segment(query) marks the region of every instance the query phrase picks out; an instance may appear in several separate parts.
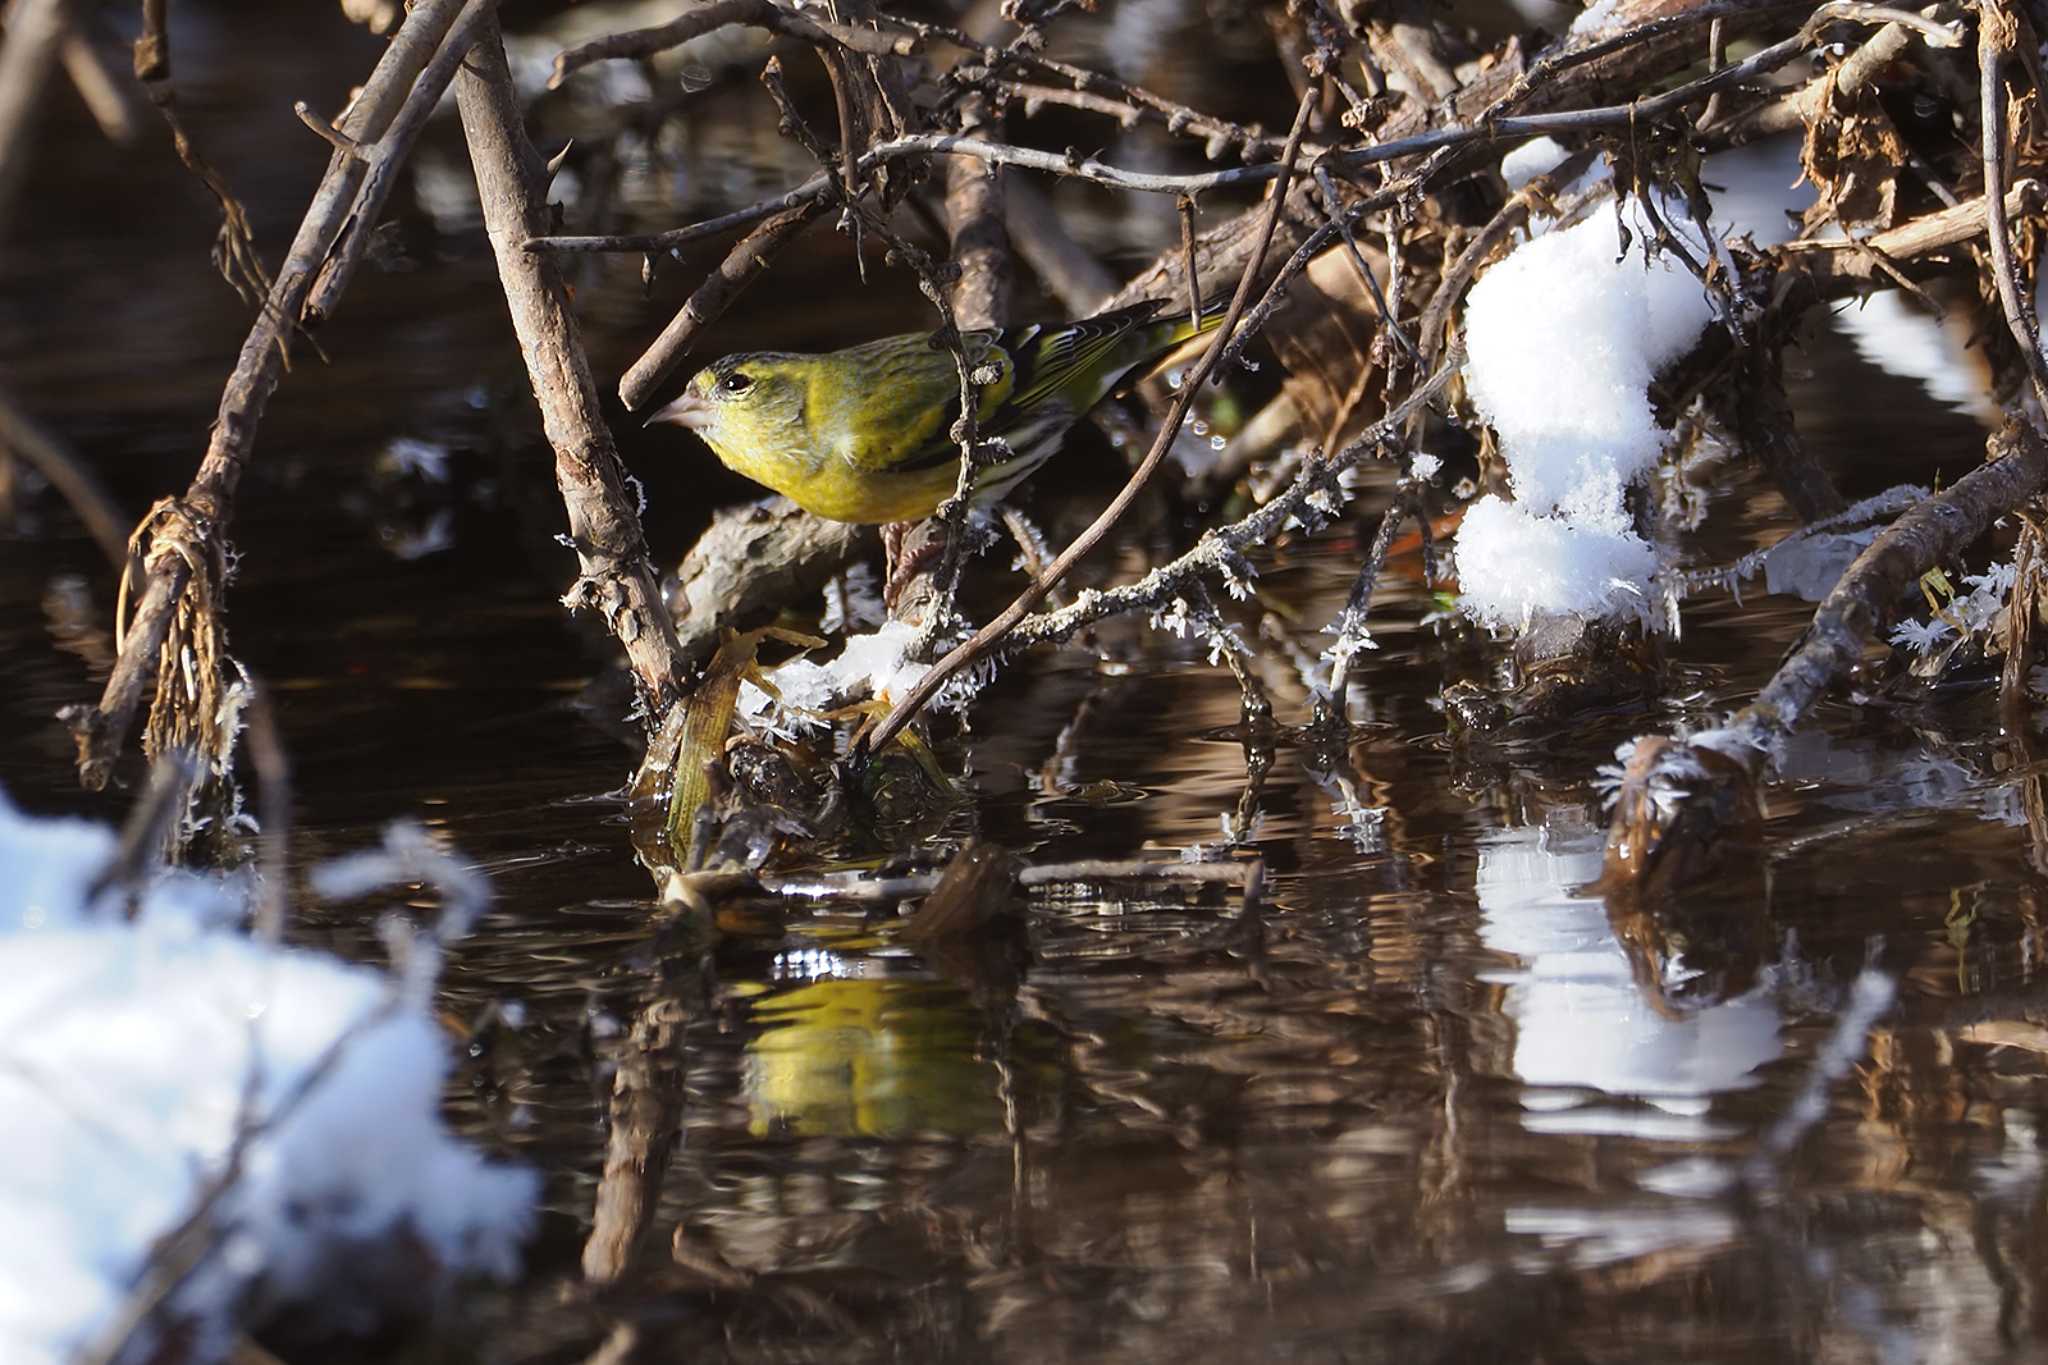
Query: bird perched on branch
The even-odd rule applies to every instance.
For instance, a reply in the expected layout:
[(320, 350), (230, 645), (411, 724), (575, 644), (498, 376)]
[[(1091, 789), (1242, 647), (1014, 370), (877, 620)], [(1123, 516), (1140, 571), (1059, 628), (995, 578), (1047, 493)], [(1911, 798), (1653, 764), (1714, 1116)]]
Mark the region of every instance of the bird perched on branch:
[[(931, 515), (957, 488), (962, 453), (952, 431), (962, 410), (956, 356), (930, 333), (911, 333), (822, 354), (755, 352), (724, 357), (694, 375), (682, 396), (649, 418), (696, 430), (724, 464), (827, 519), (863, 523), (902, 522)], [(1001, 441), (1008, 450), (978, 472), (972, 495), (977, 505), (997, 501), (1055, 451), (1068, 428), (1136, 370), (1221, 323), (1225, 302), (1161, 317), (1162, 302), (1151, 301), (1077, 322), (964, 332), (963, 349), (980, 388), (976, 433), (983, 441)]]

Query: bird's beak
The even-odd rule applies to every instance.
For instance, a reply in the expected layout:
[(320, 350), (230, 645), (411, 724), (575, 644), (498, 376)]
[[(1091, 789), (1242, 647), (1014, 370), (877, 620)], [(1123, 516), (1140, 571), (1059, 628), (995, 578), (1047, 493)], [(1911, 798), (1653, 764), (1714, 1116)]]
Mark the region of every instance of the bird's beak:
[(669, 423), (700, 431), (710, 424), (713, 413), (713, 404), (692, 390), (686, 390), (678, 399), (653, 413), (642, 426), (649, 426), (659, 423)]

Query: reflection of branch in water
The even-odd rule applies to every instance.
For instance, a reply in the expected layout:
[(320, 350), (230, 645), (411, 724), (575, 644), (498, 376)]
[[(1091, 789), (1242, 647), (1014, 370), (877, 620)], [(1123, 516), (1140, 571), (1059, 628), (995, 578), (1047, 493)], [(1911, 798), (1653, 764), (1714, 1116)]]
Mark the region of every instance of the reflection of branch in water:
[[(1251, 890), (1263, 868), (1258, 860), (1223, 862), (1160, 862), (1141, 860), (1084, 860), (1019, 866), (1016, 872), (1017, 884), (1025, 889), (1080, 882), (1151, 880), (1240, 883)], [(833, 899), (868, 904), (887, 903), (930, 894), (940, 884), (940, 873), (877, 878), (860, 873), (826, 873), (813, 876), (763, 880), (760, 887), (766, 892), (795, 899)]]
[(117, 573), (127, 562), (127, 518), (106, 492), (97, 477), (76, 455), (21, 408), (10, 391), (0, 387), (0, 464), (11, 456), (24, 459), (61, 495)]
[(608, 1109), (608, 1136), (602, 1174), (596, 1189), (591, 1228), (580, 1262), (586, 1279), (595, 1284), (610, 1284), (621, 1278), (652, 1219), (670, 1157), (680, 1133), (684, 1091), (681, 1072), (680, 1032), (693, 1011), (680, 1000), (661, 992), (640, 1011), (613, 1059), (615, 1068)]
[(1824, 1115), (1833, 1086), (1847, 1075), (1869, 1046), (1871, 1030), (1893, 1005), (1897, 987), (1892, 976), (1868, 966), (1858, 976), (1830, 1034), (1816, 1056), (1807, 1078), (1789, 1107), (1765, 1133), (1742, 1173), (1743, 1184), (1753, 1193), (1762, 1194), (1778, 1189), (1784, 1164)]

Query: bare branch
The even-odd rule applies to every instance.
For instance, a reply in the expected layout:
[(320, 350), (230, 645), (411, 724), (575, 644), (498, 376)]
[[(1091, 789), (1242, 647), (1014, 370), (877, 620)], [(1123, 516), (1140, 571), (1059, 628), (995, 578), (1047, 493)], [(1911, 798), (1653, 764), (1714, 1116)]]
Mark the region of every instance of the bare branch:
[(1004, 651), (1063, 642), (1093, 623), (1129, 612), (1158, 609), (1200, 578), (1236, 570), (1249, 548), (1267, 543), (1319, 496), (1334, 500), (1337, 475), (1386, 446), (1410, 418), (1435, 401), (1464, 363), (1463, 351), (1455, 348), (1432, 376), (1420, 384), (1371, 429), (1333, 457), (1308, 457), (1291, 484), (1238, 522), (1208, 532), (1187, 552), (1127, 585), (1080, 594), (1069, 608), (1024, 618), (1003, 642)]
[(771, 30), (815, 45), (833, 45), (866, 55), (914, 55), (923, 46), (914, 35), (895, 34), (808, 18), (766, 0), (710, 0), (666, 24), (610, 35), (558, 54), (548, 87), (557, 89), (576, 71), (602, 60), (646, 58), (723, 27), (741, 25)]
[(2020, 281), (2006, 216), (1992, 207), (2004, 203), (2009, 149), (2006, 131), (2006, 97), (2002, 75), (2003, 65), (2018, 41), (2018, 27), (2001, 0), (1979, 0), (1979, 39), (1981, 151), (1985, 191), (1985, 221), (1991, 269), (2004, 317), (2026, 365), (2036, 399), (2044, 414), (2048, 416), (2048, 357), (2044, 357), (2037, 324)]
[(638, 412), (686, 355), (701, 330), (719, 318), (769, 265), (774, 255), (825, 210), (824, 201), (816, 201), (788, 209), (758, 225), (729, 251), (716, 270), (706, 277), (643, 355), (629, 367), (620, 380), (619, 395), (628, 410)]
[(569, 518), (569, 543), (579, 559), (580, 577), (564, 598), (565, 606), (594, 609), (627, 653), (648, 719), (654, 720), (683, 691), (679, 644), (645, 547), (635, 507), (625, 492), (622, 472), (563, 281), (551, 260), (522, 251), (519, 243), (547, 218), (544, 165), (522, 129), (518, 99), (492, 17), (455, 82), (458, 104), (475, 174), (486, 227), (547, 439), (555, 452), (556, 476)]
[[(214, 545), (180, 545), (149, 554), (146, 584), (136, 615), (98, 705), (66, 708), (66, 716), (78, 741), (81, 781), (92, 790), (105, 786), (117, 751), (130, 731), (146, 685), (158, 674), (158, 657), (196, 558), (216, 552), (231, 515), (239, 479), (253, 453), (256, 431), (283, 371), (300, 309), (349, 214), (368, 169), (361, 158), (335, 152), (227, 382), (205, 456), (183, 501), (188, 512), (176, 524), (201, 531)], [(496, 0), (424, 0), (412, 10), (338, 124), (341, 134), (358, 145), (381, 140), (395, 125), (417, 130), (445, 87), (419, 81), (461, 15), (492, 11)], [(436, 69), (452, 73), (453, 60)]]

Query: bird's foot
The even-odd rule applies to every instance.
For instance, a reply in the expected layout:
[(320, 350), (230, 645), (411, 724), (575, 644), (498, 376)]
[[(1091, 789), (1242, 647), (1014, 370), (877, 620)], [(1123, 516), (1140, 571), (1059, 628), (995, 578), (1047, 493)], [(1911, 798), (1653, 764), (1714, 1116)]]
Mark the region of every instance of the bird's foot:
[(937, 527), (920, 536), (914, 535), (924, 523), (916, 522), (886, 523), (882, 529), (886, 571), (882, 602), (892, 617), (896, 616), (899, 603), (921, 575), (941, 557), (945, 544), (944, 530)]

